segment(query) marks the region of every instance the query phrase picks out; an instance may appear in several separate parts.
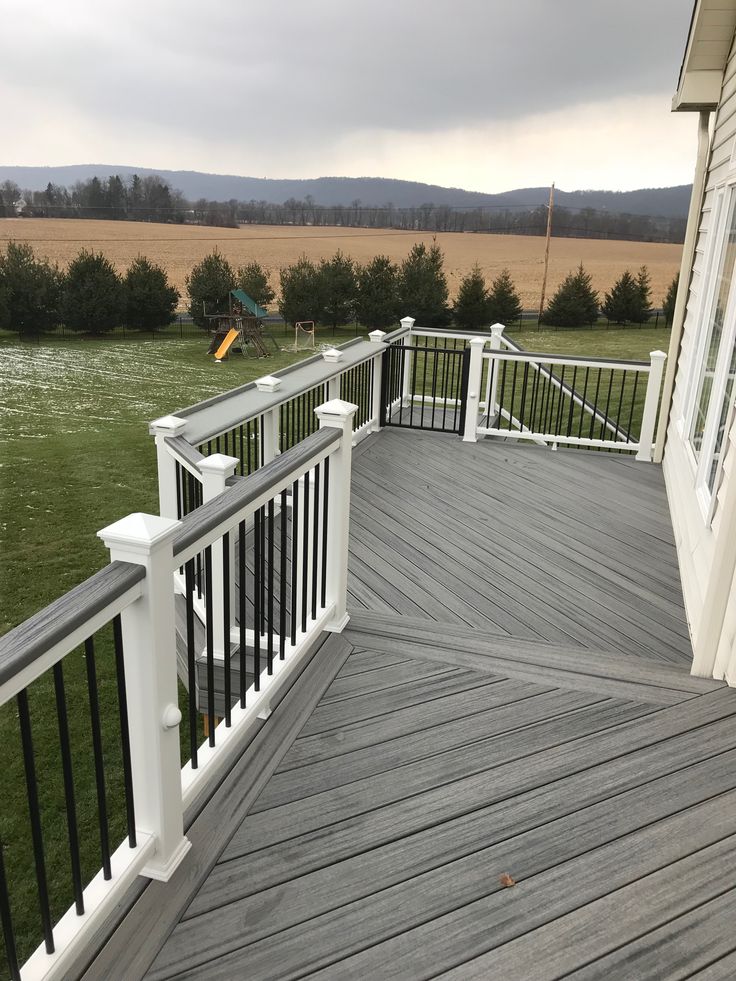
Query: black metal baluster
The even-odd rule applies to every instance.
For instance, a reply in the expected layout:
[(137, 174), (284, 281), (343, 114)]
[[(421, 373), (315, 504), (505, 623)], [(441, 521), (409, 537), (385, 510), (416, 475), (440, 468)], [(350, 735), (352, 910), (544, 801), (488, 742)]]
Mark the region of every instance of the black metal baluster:
[(247, 453), (247, 472), (249, 475), (252, 471), (251, 467), (252, 463), (252, 430), (251, 423), (249, 420), (246, 425), (247, 445), (246, 451)]
[[(501, 409), (506, 400), (506, 375), (508, 360), (504, 358), (502, 359), (501, 380), (498, 390), (499, 394), (499, 419), (498, 428), (502, 428), (502, 423), (503, 417)], [(508, 428), (511, 429), (511, 425), (510, 418), (513, 412), (509, 412), (509, 419)]]
[(594, 410), (591, 414), (590, 430), (588, 438), (592, 440), (596, 419), (596, 413), (598, 410), (598, 400), (601, 380), (602, 368), (597, 368), (597, 377), (595, 394), (593, 402)]
[(424, 424), (426, 400), (427, 398), (426, 384), (427, 372), (427, 365), (429, 354), (429, 350), (428, 346), (429, 338), (425, 338), (423, 357), (422, 388), (422, 393), (420, 405), (420, 428), (427, 428)]
[(17, 696), (17, 700), (26, 782), (36, 875), (40, 909), (46, 952), (50, 954), (54, 952), (53, 932), (50, 912), (42, 832), (29, 709), (28, 703), (27, 690), (23, 689)]
[(239, 696), (241, 709), (246, 706), (246, 692), (247, 688), (246, 681), (246, 523), (244, 519), (238, 525), (238, 581), (239, 623)]
[(299, 482), (297, 479), (292, 486), (291, 531), (292, 542), (291, 557), (291, 598), (290, 612), (291, 644), (295, 646), (298, 618), (298, 611), (297, 607), (298, 601), (297, 580), (298, 558), (299, 522), (298, 516), (299, 500)]
[(316, 619), (317, 613), (317, 605), (319, 578), (318, 576), (319, 572), (318, 564), (319, 560), (319, 532), (320, 488), (320, 472), (321, 468), (318, 463), (314, 469), (315, 480), (314, 483), (314, 511), (313, 526), (312, 559), (311, 605), (311, 611), (312, 619)]
[(244, 427), (241, 423), (239, 427), (239, 472), (241, 476), (245, 475), (245, 465), (244, 442)]
[(192, 770), (198, 768), (197, 712), (196, 699), (196, 656), (194, 638), (194, 559), (189, 559), (185, 564), (186, 635), (187, 658), (188, 704), (190, 758)]
[(303, 632), (307, 631), (308, 602), (309, 534), (310, 490), (310, 475), (308, 471), (304, 477), (303, 523), (302, 560), (301, 618), (301, 627)]
[(442, 371), (441, 380), (443, 405), (441, 429), (444, 431), (446, 427), (447, 401), (448, 397), (447, 385), (449, 356), (447, 352), (443, 350), (442, 355)]
[(558, 402), (554, 433), (556, 435), (560, 435), (561, 425), (564, 408), (564, 396), (565, 390), (564, 383), (565, 365), (563, 365), (561, 370), (558, 394)]
[(3, 931), (6, 955), (11, 981), (21, 981), (21, 977), (17, 954), (11, 911), (3, 853), (4, 846), (0, 840), (0, 921)]
[(175, 461), (175, 472), (176, 494), (176, 504), (177, 518), (181, 519), (183, 515), (182, 512), (182, 493), (181, 495), (182, 469), (178, 461)]
[(274, 526), (275, 522), (274, 511), (274, 501), (272, 497), (268, 503), (268, 577), (267, 600), (268, 611), (267, 622), (267, 668), (269, 676), (273, 674), (274, 637)]
[(254, 584), (253, 594), (254, 600), (254, 691), (260, 691), (260, 663), (261, 629), (262, 567), (261, 552), (261, 542), (263, 509), (259, 507), (254, 514), (254, 570), (253, 574)]
[(605, 410), (603, 414), (604, 418), (601, 425), (600, 439), (604, 439), (604, 435), (609, 414), (610, 403), (613, 385), (614, 369), (609, 369), (609, 382)]
[(53, 667), (53, 672), (63, 779), (73, 890), (76, 911), (79, 916), (84, 914), (84, 905), (75, 796), (70, 745), (66, 699), (64, 685), (62, 664), (60, 660)]
[(230, 728), (231, 722), (231, 649), (230, 626), (231, 621), (230, 560), (230, 533), (225, 533), (222, 538), (222, 576), (223, 584), (222, 611), (224, 627), (223, 634), (224, 676), (225, 726)]
[(584, 387), (582, 397), (582, 405), (580, 409), (580, 418), (578, 432), (578, 438), (581, 438), (583, 421), (587, 403), (587, 395), (589, 376), (590, 369), (588, 365), (585, 372)]
[(568, 422), (566, 435), (569, 436), (571, 435), (572, 424), (575, 404), (575, 395), (574, 397), (577, 371), (577, 366), (574, 366), (572, 384), (571, 382), (570, 403), (570, 408), (568, 418)]
[(102, 741), (96, 673), (95, 655), (93, 638), (89, 637), (85, 642), (85, 659), (87, 675), (95, 773), (103, 875), (104, 879), (108, 880), (112, 877), (110, 861), (109, 830), (108, 823)]
[(129, 846), (136, 847), (135, 810), (134, 803), (131, 756), (124, 654), (121, 618), (119, 614), (112, 620), (114, 648), (116, 665), (116, 676), (121, 739), (122, 758), (126, 807), (126, 818)]
[(635, 370), (634, 377), (633, 389), (631, 397), (631, 403), (629, 417), (627, 427), (627, 442), (631, 442), (634, 441), (632, 437), (632, 429), (633, 415), (639, 378), (639, 372)]
[(529, 362), (525, 361), (524, 365), (522, 381), (521, 400), (519, 422), (520, 420), (520, 428), (523, 432), (524, 426), (524, 421), (526, 413), (526, 402), (529, 367)]
[(411, 363), (411, 373), (410, 392), (408, 393), (410, 410), (409, 415), (409, 423), (410, 427), (413, 425), (414, 397), (416, 386), (416, 381), (417, 363), (419, 351), (418, 343), (412, 350)]
[(207, 700), (208, 740), (210, 747), (215, 746), (214, 660), (213, 613), (212, 578), (212, 560), (211, 547), (207, 546), (204, 551), (205, 587), (206, 631), (206, 658)]
[(626, 384), (627, 370), (622, 371), (621, 389), (619, 395), (619, 402), (616, 414), (616, 423), (614, 435), (614, 439), (617, 439), (620, 429), (620, 419), (622, 414), (625, 385)]
[(432, 387), (431, 391), (432, 399), (432, 408), (430, 425), (430, 429), (434, 430), (435, 426), (435, 417), (437, 401), (438, 360), (437, 347), (437, 338), (435, 338), (434, 351), (433, 350)]
[(281, 493), (280, 500), (280, 571), (279, 594), (279, 657), (282, 661), (285, 657), (286, 629), (286, 593), (287, 559), (287, 492), (284, 488)]
[(198, 599), (202, 599), (202, 564), (201, 553), (197, 553), (196, 558), (196, 579)]

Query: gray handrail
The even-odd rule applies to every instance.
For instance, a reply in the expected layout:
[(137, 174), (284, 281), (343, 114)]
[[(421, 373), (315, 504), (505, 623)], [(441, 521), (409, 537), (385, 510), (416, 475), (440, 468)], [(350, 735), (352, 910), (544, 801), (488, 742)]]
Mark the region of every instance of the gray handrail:
[(123, 595), (145, 577), (146, 571), (144, 566), (116, 560), (11, 630), (0, 638), (0, 685), (6, 683), (78, 628)]

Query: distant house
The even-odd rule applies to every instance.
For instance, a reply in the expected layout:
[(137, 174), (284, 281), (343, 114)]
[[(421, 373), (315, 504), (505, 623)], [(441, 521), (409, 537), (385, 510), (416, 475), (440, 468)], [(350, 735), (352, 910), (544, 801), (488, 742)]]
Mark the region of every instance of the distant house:
[(736, 0), (698, 0), (695, 7), (672, 110), (699, 114), (698, 153), (661, 412), (657, 459), (662, 459), (679, 557), (685, 604), (694, 645), (693, 673), (724, 679), (736, 687), (736, 392), (736, 121)]
[(17, 216), (21, 215), (27, 207), (28, 205), (27, 201), (22, 197), (21, 197), (15, 201), (13, 205), (14, 209)]

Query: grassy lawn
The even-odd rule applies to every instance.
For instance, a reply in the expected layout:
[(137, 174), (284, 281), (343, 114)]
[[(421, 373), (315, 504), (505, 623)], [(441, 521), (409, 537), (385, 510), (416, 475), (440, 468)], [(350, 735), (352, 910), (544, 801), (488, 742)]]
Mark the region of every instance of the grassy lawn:
[[(43, 338), (40, 344), (20, 341), (13, 335), (0, 336), (0, 550), (1, 634), (107, 564), (107, 553), (95, 534), (100, 528), (133, 511), (158, 512), (154, 447), (146, 429), (150, 420), (293, 363), (306, 355), (280, 350), (264, 361), (234, 356), (218, 366), (206, 355), (207, 337), (178, 332), (175, 326), (166, 338), (143, 340), (129, 334), (98, 340)], [(0, 833), (11, 892), (20, 957), (25, 958), (41, 939), (16, 706), (11, 702), (0, 710), (0, 764), (5, 770), (4, 805), (0, 814)], [(57, 725), (52, 679), (44, 676), (29, 691), (53, 913), (57, 918), (71, 902), (67, 833), (60, 774)], [(84, 657), (77, 651), (64, 660), (85, 882), (100, 867), (100, 853)], [(588, 331), (514, 331), (512, 336), (529, 350), (645, 359), (652, 349), (667, 349), (668, 330), (604, 330)], [(97, 656), (112, 846), (123, 840), (124, 828), (116, 690), (110, 638), (102, 631)], [(337, 343), (356, 336), (352, 327), (333, 334), (328, 328), (317, 339)], [(274, 333), (280, 347), (293, 343), (293, 334)]]

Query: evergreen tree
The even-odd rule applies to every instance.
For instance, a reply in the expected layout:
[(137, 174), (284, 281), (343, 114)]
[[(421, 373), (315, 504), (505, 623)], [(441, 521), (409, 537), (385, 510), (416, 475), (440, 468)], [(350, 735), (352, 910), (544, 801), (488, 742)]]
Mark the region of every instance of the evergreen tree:
[(598, 294), (593, 290), (591, 277), (584, 269), (582, 262), (577, 271), (569, 273), (549, 302), (542, 318), (542, 323), (562, 327), (579, 327), (594, 324), (598, 316)]
[(670, 326), (673, 320), (680, 275), (678, 272), (670, 284), (665, 297), (662, 302), (664, 317), (666, 326)]
[(292, 325), (299, 321), (321, 321), (324, 308), (322, 277), (319, 269), (303, 254), (296, 263), (280, 270), (281, 299), (278, 307), (285, 321)]
[(493, 281), (489, 295), (488, 314), (490, 324), (497, 323), (509, 325), (520, 320), (522, 313), (522, 306), (520, 297), (512, 280), (508, 269), (503, 269), (497, 278)]
[(618, 324), (623, 324), (631, 321), (635, 321), (635, 317), (639, 314), (641, 305), (641, 296), (637, 282), (632, 275), (629, 270), (625, 270), (609, 292), (605, 294), (604, 301), (600, 311), (608, 320)]
[(469, 274), (464, 277), (460, 285), (454, 311), (454, 318), (460, 326), (472, 329), (489, 325), (489, 293), (481, 270), (477, 262)]
[(71, 330), (98, 334), (110, 331), (122, 322), (124, 314), (124, 300), (121, 280), (112, 264), (103, 254), (82, 249), (69, 266), (63, 284), (61, 307), (61, 320)]
[(323, 299), (323, 319), (335, 328), (339, 324), (344, 324), (354, 320), (357, 289), (355, 271), (353, 260), (338, 250), (330, 260), (322, 260), (319, 269), (321, 280), (321, 292)]
[(444, 258), (439, 246), (435, 244), (429, 249), (422, 243), (417, 243), (412, 248), (408, 256), (401, 265), (399, 275), (399, 301), (402, 315), (414, 317), (419, 326), (439, 326), (448, 323), (452, 317), (448, 307), (448, 291), (447, 282), (443, 266)]
[(269, 271), (261, 266), (258, 262), (254, 261), (238, 268), (236, 276), (237, 286), (241, 289), (258, 305), (265, 307), (274, 300), (275, 292), (269, 282)]
[(357, 285), (356, 312), (357, 318), (362, 325), (370, 329), (382, 329), (389, 326), (396, 321), (399, 315), (398, 284), (398, 268), (384, 255), (377, 255), (366, 265), (358, 268), (356, 272)]
[(227, 260), (216, 249), (194, 267), (185, 281), (190, 300), (188, 309), (195, 323), (206, 328), (205, 309), (207, 314), (224, 313), (228, 308), (229, 292), (237, 286), (234, 272)]
[(0, 255), (0, 292), (2, 296), (2, 319), (6, 328), (21, 333), (35, 333), (53, 330), (59, 322), (62, 276), (56, 266), (36, 257), (31, 246), (24, 243), (9, 242), (5, 253)]
[(630, 319), (635, 323), (645, 323), (650, 319), (652, 311), (651, 294), (651, 280), (646, 265), (642, 265), (639, 270), (636, 279), (636, 302)]
[(152, 263), (144, 256), (138, 256), (130, 266), (123, 280), (123, 286), (125, 310), (125, 321), (132, 328), (143, 330), (150, 330), (166, 325), (171, 321), (179, 299), (179, 292), (169, 285), (166, 273), (161, 267)]

